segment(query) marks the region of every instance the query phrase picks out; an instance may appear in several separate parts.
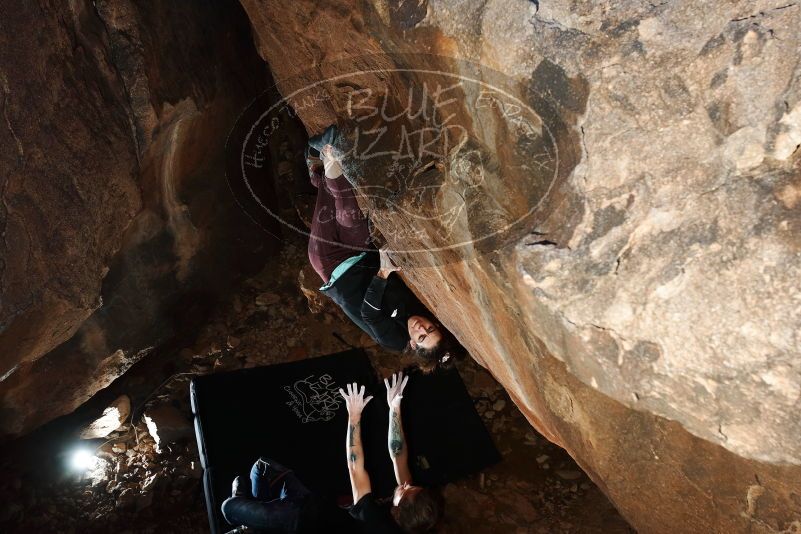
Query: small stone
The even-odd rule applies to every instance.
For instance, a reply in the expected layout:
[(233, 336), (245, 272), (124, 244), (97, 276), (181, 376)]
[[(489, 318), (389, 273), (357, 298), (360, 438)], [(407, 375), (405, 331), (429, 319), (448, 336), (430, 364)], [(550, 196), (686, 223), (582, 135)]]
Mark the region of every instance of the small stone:
[(492, 410), (486, 410), (483, 415), (488, 419), (492, 419), (495, 414), (496, 413)]
[(555, 470), (556, 475), (565, 480), (575, 480), (581, 478), (583, 472), (572, 470)]
[(130, 488), (125, 488), (120, 494), (117, 498), (115, 506), (118, 509), (127, 509), (132, 507), (136, 504), (137, 496), (134, 491)]
[(190, 464), (190, 468), (189, 472), (192, 478), (196, 479), (200, 479), (202, 477), (203, 471), (198, 461), (191, 461)]
[(161, 483), (164, 479), (163, 475), (159, 472), (149, 476), (142, 482), (141, 489), (143, 493), (155, 490)]
[(137, 445), (132, 448), (137, 452), (141, 452), (139, 453), (148, 452), (153, 447), (152, 443), (148, 440), (147, 441), (144, 436)]
[(539, 464), (542, 464), (546, 462), (549, 458), (549, 456), (544, 454), (542, 455), (541, 455), (536, 458), (536, 462)]
[(80, 439), (96, 439), (106, 437), (121, 426), (130, 414), (131, 407), (130, 398), (126, 395), (122, 395), (116, 399), (103, 411), (102, 415), (85, 428), (83, 430), (80, 435)]
[(499, 412), (506, 406), (506, 401), (503, 399), (498, 399), (493, 405), (493, 407), (492, 407), (494, 411)]
[(235, 355), (232, 353), (226, 353), (215, 359), (213, 369), (216, 372), (228, 370), (238, 367), (238, 362)]
[(536, 436), (533, 432), (529, 431), (525, 434), (524, 440), (524, 444), (532, 446), (537, 445), (538, 441)]
[[(514, 516), (519, 518), (526, 523), (530, 523), (536, 520), (539, 516), (539, 514), (529, 499), (525, 495), (518, 493), (505, 493), (502, 500), (514, 511)], [(513, 519), (510, 523), (516, 523)]]

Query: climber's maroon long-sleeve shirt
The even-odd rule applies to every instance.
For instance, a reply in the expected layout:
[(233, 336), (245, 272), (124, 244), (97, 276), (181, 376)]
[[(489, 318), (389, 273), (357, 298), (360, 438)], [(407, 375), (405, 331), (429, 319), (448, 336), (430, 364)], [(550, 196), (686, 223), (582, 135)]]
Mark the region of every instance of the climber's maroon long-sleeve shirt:
[(311, 181), (318, 191), (309, 240), (308, 253), (311, 264), (324, 282), (328, 283), (332, 273), (339, 264), (349, 258), (371, 249), (369, 230), (367, 220), (358, 205), (353, 188), (343, 174), (334, 179), (326, 178), (315, 169), (310, 174)]

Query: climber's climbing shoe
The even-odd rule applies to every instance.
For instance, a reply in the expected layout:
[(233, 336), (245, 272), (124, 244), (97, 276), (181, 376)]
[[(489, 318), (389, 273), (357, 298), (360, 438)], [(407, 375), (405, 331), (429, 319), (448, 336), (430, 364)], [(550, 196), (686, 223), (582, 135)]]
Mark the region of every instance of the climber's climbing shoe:
[(318, 135), (311, 137), (308, 142), (309, 146), (317, 151), (319, 155), (325, 145), (333, 145), (335, 148), (339, 137), (339, 130), (335, 123), (326, 128), (324, 132)]

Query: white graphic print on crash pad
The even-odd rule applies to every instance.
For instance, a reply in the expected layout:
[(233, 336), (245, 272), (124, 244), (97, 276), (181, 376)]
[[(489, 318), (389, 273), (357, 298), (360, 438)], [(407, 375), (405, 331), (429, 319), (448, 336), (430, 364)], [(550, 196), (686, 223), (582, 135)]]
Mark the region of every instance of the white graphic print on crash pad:
[(343, 400), (338, 392), (338, 388), (329, 374), (324, 374), (318, 377), (311, 375), (303, 379), (295, 381), (293, 384), (284, 386), (284, 390), (289, 394), (290, 400), (285, 404), (298, 416), (302, 423), (317, 422), (324, 422), (333, 419)]

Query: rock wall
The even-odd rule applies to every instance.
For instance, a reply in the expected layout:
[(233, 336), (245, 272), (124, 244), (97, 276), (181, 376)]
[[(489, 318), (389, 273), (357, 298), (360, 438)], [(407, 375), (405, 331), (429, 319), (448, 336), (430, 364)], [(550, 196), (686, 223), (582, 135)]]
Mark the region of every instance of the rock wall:
[[(541, 433), (567, 449), (640, 532), (789, 532), (801, 528), (801, 419), (798, 415), (801, 396), (801, 276), (801, 121), (800, 4), (749, 2), (694, 3), (473, 1), (398, 2), (342, 0), (323, 3), (241, 0), (255, 29), (259, 50), (311, 135), (335, 121), (345, 133), (338, 144), (350, 179), (360, 187), (366, 209), (403, 266), (406, 278), (474, 357), (492, 371)], [(458, 75), (446, 113), (465, 135), (450, 146), (436, 117), (403, 112), (409, 102), (419, 112), (432, 95), (408, 98), (411, 88), (432, 87)], [(374, 159), (364, 149), (366, 132), (382, 129), (397, 147)], [(401, 177), (407, 131), (424, 131), (420, 136), (438, 150), (417, 150)], [(486, 87), (496, 88), (512, 106), (488, 104)], [(524, 129), (518, 118), (529, 112)]]
[(202, 318), (205, 310), (241, 273), (254, 269), (277, 244), (253, 225), (235, 203), (225, 182), (224, 139), (241, 110), (270, 83), (268, 70), (255, 51), (246, 16), (237, 2), (193, 2), (191, 10), (181, 1), (141, 2), (78, 1), (70, 2), (0, 2), (0, 115), (0, 178), (2, 182), (0, 265), (0, 435), (16, 435), (74, 409), (144, 356)]

